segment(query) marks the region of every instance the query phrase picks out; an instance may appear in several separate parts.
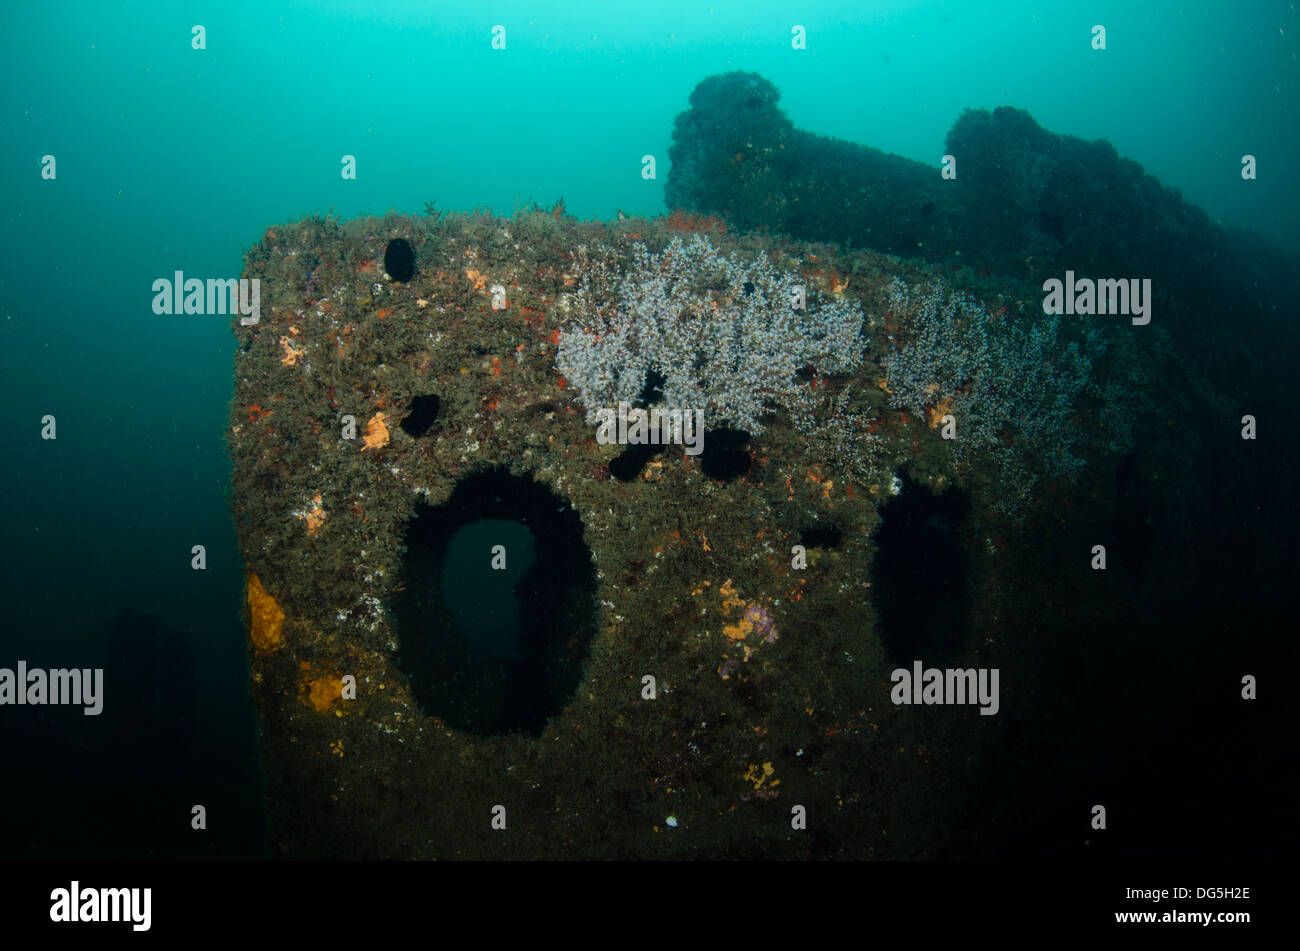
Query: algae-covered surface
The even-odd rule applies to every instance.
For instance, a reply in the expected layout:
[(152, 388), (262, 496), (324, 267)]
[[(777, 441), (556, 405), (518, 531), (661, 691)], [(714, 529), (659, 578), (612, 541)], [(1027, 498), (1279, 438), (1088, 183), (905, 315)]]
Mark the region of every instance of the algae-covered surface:
[[(1078, 467), (1049, 478), (1048, 446), (1026, 439), (1015, 468), (1034, 480), (1031, 496), (1009, 511), (994, 455), (956, 455), (939, 419), (961, 393), (926, 390), (930, 405), (894, 407), (886, 360), (909, 339), (897, 284), (970, 291), (987, 313), (1014, 319), (1039, 302), (1032, 289), (951, 268), (941, 274), (876, 254), (727, 233), (722, 220), (694, 215), (583, 223), (554, 208), (499, 218), (484, 214), (299, 221), (271, 227), (246, 256), (245, 276), (263, 281), (261, 322), (233, 328), (240, 342), (230, 428), (236, 522), (247, 565), (253, 694), (260, 712), (273, 852), (297, 857), (939, 857), (972, 855), (1036, 810), (1056, 811), (1022, 781), (1026, 762), (1039, 754), (1035, 725), (1060, 714), (1074, 691), (1043, 676), (1066, 661), (1085, 677), (1113, 660), (1116, 645), (1098, 637), (1125, 617), (1146, 583), (1088, 568), (1096, 527), (1121, 521), (1133, 487), (1113, 474), (1125, 463), (1181, 486), (1154, 436), (1140, 452), (1117, 453), (1102, 399), (1071, 406)], [(801, 430), (779, 406), (741, 447), (745, 471), (710, 475), (700, 457), (672, 445), (616, 479), (609, 465), (627, 447), (601, 444), (556, 356), (562, 335), (574, 332), (593, 286), (617, 286), (631, 259), (698, 236), (740, 261), (764, 257), (805, 284), (811, 300), (857, 306), (862, 316), (861, 359), (849, 373), (801, 373), (804, 387), (855, 428), (856, 445), (828, 446), (826, 429)], [(534, 487), (580, 525), (566, 552), (590, 566), (593, 585), (520, 602), (550, 640), (527, 671), (461, 644), (432, 574), (447, 548), (418, 557), (411, 525), (446, 509), (454, 490), (477, 479), (497, 494), (480, 511), (510, 517), (510, 485)], [(465, 684), (420, 678), (408, 662), (425, 638), (450, 638), (467, 668), (502, 671), (490, 691), (521, 691), (547, 711), (534, 728), (493, 729), (491, 716), (451, 723), (438, 705)], [(892, 703), (891, 672), (914, 662), (1001, 671), (1001, 710)], [(1051, 775), (1055, 796), (1103, 752), (1059, 724), (1053, 743), (1084, 744)], [(416, 270), (404, 283), (387, 274), (385, 256), (398, 238), (413, 248)], [(1177, 516), (1160, 544), (1174, 546), (1192, 526)], [(401, 601), (414, 584), (430, 594), (414, 607)], [(903, 542), (879, 531), (893, 511)], [(1045, 559), (1056, 566), (1050, 586), (1036, 580)]]

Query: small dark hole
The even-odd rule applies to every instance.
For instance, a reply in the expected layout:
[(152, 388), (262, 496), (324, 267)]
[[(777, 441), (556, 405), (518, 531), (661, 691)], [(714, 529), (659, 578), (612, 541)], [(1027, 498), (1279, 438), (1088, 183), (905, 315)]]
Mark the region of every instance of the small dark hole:
[(608, 467), (610, 474), (620, 481), (629, 482), (635, 479), (653, 456), (662, 451), (663, 446), (646, 444), (631, 446), (610, 462)]
[(385, 251), (384, 262), (385, 270), (394, 281), (406, 283), (411, 280), (415, 272), (415, 256), (410, 244), (405, 239), (397, 238), (389, 242)]
[(412, 403), (411, 409), (407, 416), (401, 420), (400, 426), (410, 436), (417, 438), (425, 434), (434, 423), (440, 410), (440, 401), (438, 396), (431, 394), (416, 396)]
[(800, 534), (800, 541), (805, 547), (834, 548), (838, 547), (842, 539), (841, 529), (834, 527), (805, 528)]
[(645, 382), (634, 406), (641, 408), (646, 408), (663, 400), (663, 387), (666, 382), (666, 377), (656, 369), (650, 369), (646, 375)]
[(751, 438), (747, 432), (725, 428), (704, 433), (704, 447), (699, 456), (702, 471), (711, 478), (723, 481), (731, 481), (746, 473), (752, 464), (752, 457), (744, 447)]

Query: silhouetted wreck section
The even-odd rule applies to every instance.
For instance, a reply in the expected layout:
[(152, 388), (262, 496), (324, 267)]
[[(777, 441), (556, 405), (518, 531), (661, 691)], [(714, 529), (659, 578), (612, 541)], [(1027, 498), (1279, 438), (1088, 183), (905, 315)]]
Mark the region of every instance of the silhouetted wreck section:
[(778, 104), (780, 92), (771, 82), (755, 73), (733, 72), (704, 79), (691, 94), (690, 107), (676, 118), (669, 155), (673, 165), (664, 191), (668, 208), (724, 215), (733, 228), (788, 234), (797, 238), (840, 242), (901, 256), (917, 256), (921, 249), (944, 254), (956, 245), (949, 231), (955, 211), (952, 189), (942, 189), (936, 168), (872, 148), (797, 130)]
[(778, 105), (780, 91), (756, 73), (733, 72), (704, 79), (691, 94), (690, 107), (676, 118), (665, 197), (669, 209), (724, 215), (733, 228), (786, 234), (797, 239), (835, 242), (895, 255), (968, 265), (980, 272), (1039, 282), (1071, 270), (1083, 278), (1150, 277), (1160, 311), (1289, 313), (1296, 293), (1294, 262), (1263, 240), (1215, 226), (1204, 213), (1103, 141), (1092, 142), (1043, 130), (1026, 111), (1007, 107), (964, 111), (948, 134), (943, 153), (953, 156), (956, 178), (944, 179), (938, 159), (933, 165), (797, 129)]

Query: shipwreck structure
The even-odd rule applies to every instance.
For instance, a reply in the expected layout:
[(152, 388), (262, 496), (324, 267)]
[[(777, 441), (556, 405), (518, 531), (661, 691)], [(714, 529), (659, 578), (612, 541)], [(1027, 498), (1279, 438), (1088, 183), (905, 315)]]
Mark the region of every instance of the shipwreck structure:
[[(234, 514), (248, 574), (246, 607), (253, 695), (260, 714), (273, 854), (296, 857), (950, 857), (997, 854), (1056, 830), (1064, 800), (1092, 769), (1143, 768), (1147, 753), (1072, 734), (1074, 703), (1141, 703), (1113, 673), (1134, 648), (1114, 631), (1177, 629), (1183, 652), (1209, 664), (1220, 653), (1212, 607), (1194, 602), (1208, 581), (1278, 556), (1257, 525), (1266, 514), (1218, 486), (1265, 479), (1264, 462), (1243, 455), (1230, 373), (1186, 368), (1177, 323), (1051, 319), (1041, 308), (1043, 273), (1002, 273), (836, 235), (785, 237), (799, 219), (789, 208), (707, 206), (710, 149), (695, 139), (673, 158), (693, 177), (668, 189), (686, 208), (656, 219), (585, 222), (539, 207), (507, 219), (481, 213), (304, 220), (272, 226), (246, 256), (244, 277), (261, 279), (261, 321), (231, 326), (239, 341), (230, 422)], [(705, 411), (703, 453), (672, 445), (610, 445), (592, 424), (602, 408), (649, 409), (668, 400)], [(918, 667), (1002, 671), (996, 716), (969, 706), (896, 703), (891, 672)], [(917, 178), (902, 231), (917, 245), (956, 243), (965, 219)], [(1239, 568), (1203, 548), (1206, 513), (1225, 525)], [(776, 100), (760, 85), (739, 102), (743, 119), (756, 124)], [(763, 191), (741, 181), (732, 192), (775, 203), (783, 186)], [(1176, 432), (1168, 424), (1174, 407), (1205, 425)], [(1238, 336), (1232, 362), (1267, 358)], [(793, 130), (769, 132), (774, 153), (792, 148)], [(1095, 570), (1095, 545), (1109, 551), (1110, 569)], [(752, 169), (745, 151), (722, 174)], [(988, 804), (981, 824), (956, 821)]]

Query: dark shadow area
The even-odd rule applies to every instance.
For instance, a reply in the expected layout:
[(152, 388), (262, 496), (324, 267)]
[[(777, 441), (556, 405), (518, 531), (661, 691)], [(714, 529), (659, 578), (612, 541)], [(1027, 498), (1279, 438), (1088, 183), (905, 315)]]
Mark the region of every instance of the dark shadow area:
[[(196, 706), (199, 687), (194, 651), (188, 639), (156, 615), (125, 608), (114, 616), (108, 633), (101, 692), (102, 713), (87, 717), (80, 705), (7, 708), (0, 735), (0, 773), (6, 777), (0, 804), (11, 829), (0, 852), (6, 858), (162, 859), (255, 858), (263, 854), (264, 825), (260, 780), (249, 764), (231, 761), (215, 749), (209, 727), (201, 723)], [(193, 828), (195, 805), (204, 807), (206, 828)]]
[(827, 526), (804, 528), (800, 533), (800, 543), (807, 548), (835, 548), (839, 546), (842, 540), (842, 531), (837, 527)]
[(888, 657), (902, 665), (919, 659), (929, 665), (941, 665), (959, 651), (969, 625), (968, 565), (959, 530), (969, 505), (966, 495), (954, 487), (937, 496), (904, 476), (901, 493), (881, 507), (882, 522), (875, 535), (876, 553), (873, 563), (873, 602), (881, 621), (882, 638)]
[[(581, 680), (582, 667), (596, 630), (596, 574), (577, 513), (544, 485), (490, 469), (462, 479), (444, 506), (421, 506), (407, 527), (402, 589), (394, 599), (393, 611), (400, 644), (396, 665), (409, 679), (413, 696), (427, 715), (437, 717), (450, 726), (474, 734), (495, 734), (521, 731), (539, 735), (549, 719), (560, 711)], [(504, 595), (500, 587), (510, 570), (494, 568), (494, 550), (487, 537), (466, 550), (457, 538), (459, 532), (482, 532), (486, 520), (517, 523), (531, 534), (532, 552), (516, 552), (522, 574)], [(517, 618), (517, 637), (487, 636), (475, 626), (487, 623), (493, 613)], [(503, 544), (506, 566), (511, 563), (513, 544)], [(506, 605), (501, 600), (513, 596), (518, 605)]]
[(1131, 573), (1139, 583), (1144, 578), (1153, 548), (1153, 522), (1157, 516), (1151, 511), (1153, 502), (1148, 499), (1149, 492), (1144, 490), (1135, 457), (1129, 453), (1120, 463), (1115, 472), (1117, 508), (1112, 524), (1112, 543), (1109, 551), (1111, 568)]

